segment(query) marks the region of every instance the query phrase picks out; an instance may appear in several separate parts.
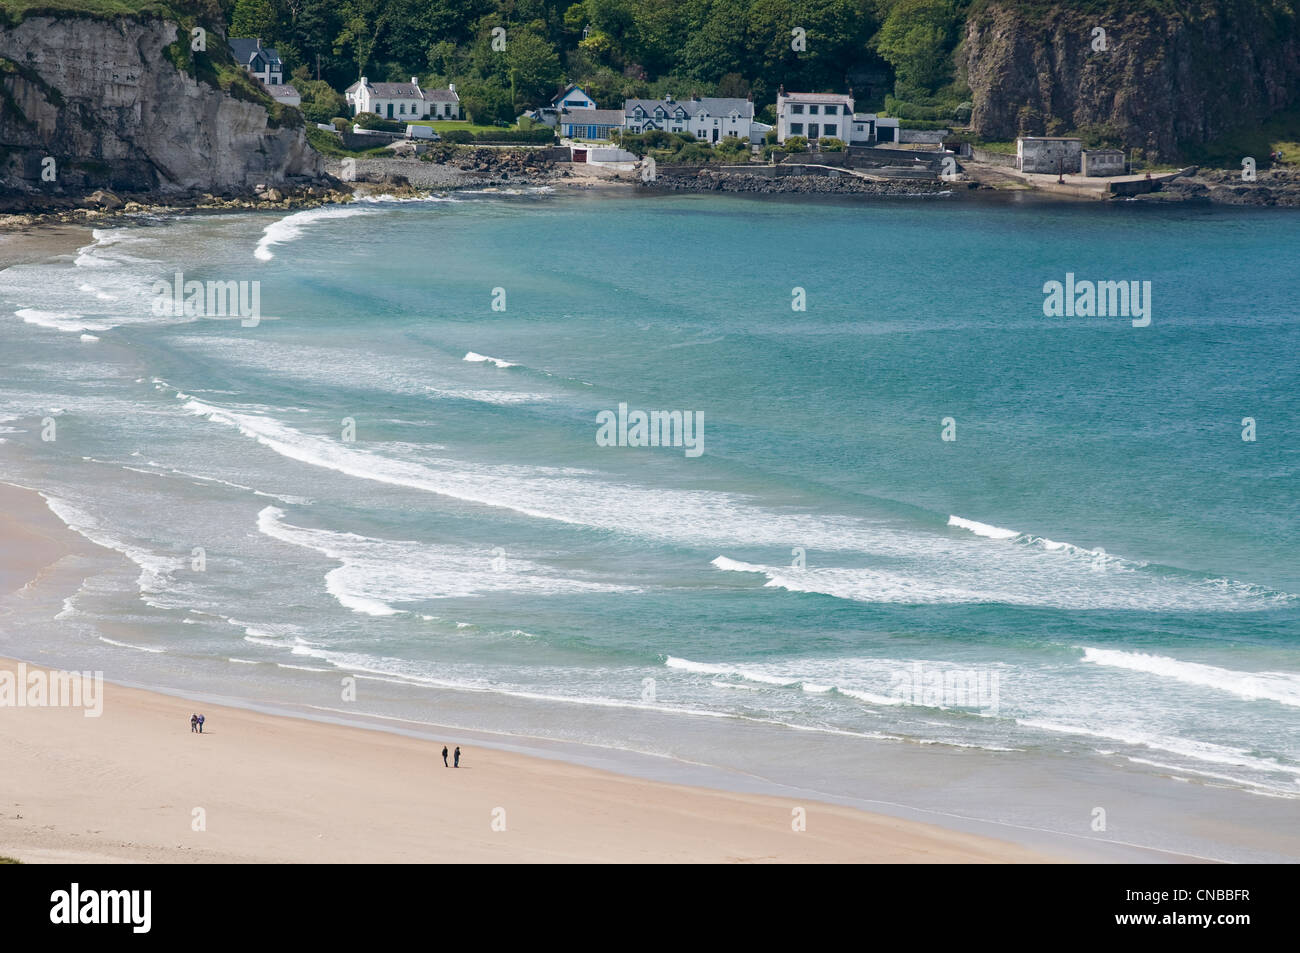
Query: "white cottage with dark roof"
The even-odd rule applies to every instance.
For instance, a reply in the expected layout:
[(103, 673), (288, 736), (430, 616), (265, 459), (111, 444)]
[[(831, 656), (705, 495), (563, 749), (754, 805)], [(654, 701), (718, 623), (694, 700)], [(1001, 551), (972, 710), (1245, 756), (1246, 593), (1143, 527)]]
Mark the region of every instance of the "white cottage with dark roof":
[(692, 134), (698, 139), (712, 144), (733, 136), (749, 142), (754, 121), (753, 100), (736, 98), (696, 97), (686, 100), (678, 101), (669, 96), (661, 100), (630, 99), (625, 101), (623, 122), (625, 130), (635, 133), (657, 130)]
[(414, 119), (460, 119), (460, 102), (454, 83), (445, 89), (421, 89), (416, 76), (408, 83), (372, 83), (364, 76), (345, 91), (345, 97), (354, 114), (362, 112), (373, 112), (384, 118), (400, 121)]
[(234, 60), (267, 86), (272, 86), (284, 83), (283, 64), (276, 50), (262, 46), (260, 38), (228, 38), (227, 43)]

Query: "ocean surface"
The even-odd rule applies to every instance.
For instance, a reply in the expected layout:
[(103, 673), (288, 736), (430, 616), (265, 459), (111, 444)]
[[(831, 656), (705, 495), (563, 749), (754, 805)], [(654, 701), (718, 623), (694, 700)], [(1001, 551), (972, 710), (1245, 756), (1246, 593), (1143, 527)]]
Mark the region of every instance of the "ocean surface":
[[(78, 254), (0, 270), (0, 479), (39, 490), (60, 519), (105, 550), (77, 562), (77, 582), (28, 590), (0, 607), (0, 653), (103, 671), (110, 680), (297, 706), (332, 718), (361, 714), (649, 754), (838, 798), (908, 804), (948, 815), (1233, 859), (1290, 856), (1300, 817), (1300, 327), (1300, 218), (1272, 211), (935, 199), (842, 202), (559, 194), (541, 191), (473, 193), (297, 212), (152, 219), (100, 230)], [(1045, 282), (1151, 281), (1149, 327), (1122, 317), (1045, 317)], [(601, 445), (597, 415), (620, 407), (702, 419), (701, 448)], [(260, 321), (156, 308), (156, 287), (182, 280), (256, 282)], [(1147, 807), (1127, 823), (1120, 795), (1099, 832), (1096, 795), (1132, 788)], [(1259, 836), (1211, 830), (1257, 817)], [(1266, 833), (1289, 817), (1291, 847)]]

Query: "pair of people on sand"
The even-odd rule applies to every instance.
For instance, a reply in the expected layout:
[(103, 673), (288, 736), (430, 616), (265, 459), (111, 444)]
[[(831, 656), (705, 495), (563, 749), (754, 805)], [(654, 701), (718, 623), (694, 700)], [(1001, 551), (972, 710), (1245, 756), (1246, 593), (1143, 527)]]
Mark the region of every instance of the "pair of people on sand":
[(201, 714), (192, 714), (191, 719), (191, 732), (203, 733), (203, 725), (206, 718)]
[[(456, 746), (454, 754), (454, 764), (449, 766), (459, 767), (459, 762), (461, 754), (459, 746)], [(444, 763), (444, 767), (448, 766), (448, 748), (444, 745), (442, 752), (442, 756)]]

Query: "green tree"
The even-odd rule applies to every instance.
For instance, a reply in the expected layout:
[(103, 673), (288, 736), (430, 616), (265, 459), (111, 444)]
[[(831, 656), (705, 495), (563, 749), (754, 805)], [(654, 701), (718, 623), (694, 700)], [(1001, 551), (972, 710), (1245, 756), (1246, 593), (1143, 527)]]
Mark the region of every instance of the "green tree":
[(229, 35), (233, 37), (252, 38), (260, 38), (264, 41), (273, 41), (278, 34), (276, 16), (269, 0), (237, 0), (233, 11)]
[(951, 53), (955, 44), (959, 22), (958, 10), (952, 0), (900, 0), (889, 13), (874, 41), (881, 56), (894, 67), (900, 98), (911, 98), (903, 90), (935, 90), (951, 76)]
[(538, 34), (528, 29), (509, 31), (505, 54), (508, 73), (512, 87), (514, 104), (530, 106), (548, 101), (561, 84), (562, 75), (559, 58), (551, 44)]

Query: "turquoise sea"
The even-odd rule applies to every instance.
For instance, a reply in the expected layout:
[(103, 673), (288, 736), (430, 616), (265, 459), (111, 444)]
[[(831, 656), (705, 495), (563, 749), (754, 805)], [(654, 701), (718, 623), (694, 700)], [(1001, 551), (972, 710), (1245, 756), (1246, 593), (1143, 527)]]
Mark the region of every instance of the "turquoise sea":
[[(142, 219), (99, 231), (77, 255), (0, 270), (0, 479), (42, 491), (57, 516), (106, 550), (77, 564), (77, 581), (28, 589), (0, 606), (0, 654), (104, 671), (107, 679), (346, 718), (500, 734), (663, 766), (704, 765), (736, 784), (1092, 841), (1157, 847), (1224, 859), (1300, 858), (1300, 493), (1299, 218), (1282, 212), (942, 198), (860, 201), (569, 195), (540, 191), (470, 193), (279, 214)], [(1045, 317), (1045, 282), (1075, 280), (1151, 282), (1150, 326), (1121, 317)], [(598, 444), (597, 414), (620, 407), (702, 418), (702, 451)], [(155, 312), (153, 284), (183, 280), (257, 282), (261, 320)]]

